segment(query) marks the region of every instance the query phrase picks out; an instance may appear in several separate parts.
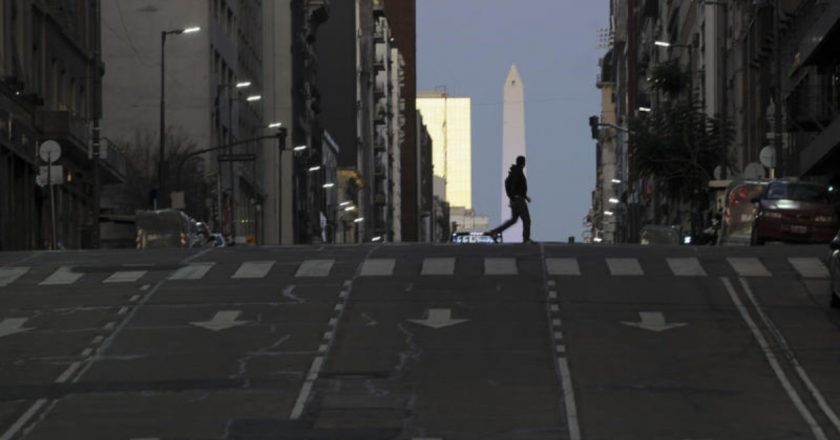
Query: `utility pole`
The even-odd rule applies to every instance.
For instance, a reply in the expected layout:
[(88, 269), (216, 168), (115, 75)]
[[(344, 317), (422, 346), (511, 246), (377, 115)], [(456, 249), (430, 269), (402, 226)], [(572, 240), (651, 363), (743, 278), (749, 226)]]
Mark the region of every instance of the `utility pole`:
[(780, 23), (783, 5), (781, 1), (776, 0), (775, 6), (774, 23), (774, 30), (776, 49), (776, 61), (775, 65), (776, 87), (774, 111), (775, 111), (774, 143), (776, 155), (776, 167), (783, 178), (786, 174), (785, 170), (786, 160), (783, 150), (782, 137), (782, 98), (782, 47), (780, 29)]
[(92, 90), (92, 111), (91, 116), (93, 121), (92, 134), (92, 150), (94, 186), (93, 191), (93, 204), (92, 246), (95, 250), (101, 246), (100, 234), (101, 188), (100, 166), (101, 142), (101, 132), (100, 121), (102, 116), (101, 99), (101, 78), (100, 74), (101, 56), (101, 23), (101, 9), (98, 0), (91, 0), (91, 6), (95, 22), (93, 44), (94, 50), (92, 76), (93, 85)]

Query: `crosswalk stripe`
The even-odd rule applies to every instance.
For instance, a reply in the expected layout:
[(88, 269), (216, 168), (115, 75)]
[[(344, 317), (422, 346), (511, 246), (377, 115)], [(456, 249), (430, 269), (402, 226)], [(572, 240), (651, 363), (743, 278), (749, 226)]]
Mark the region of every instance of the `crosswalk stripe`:
[(84, 274), (71, 271), (73, 267), (67, 266), (60, 267), (52, 274), (47, 278), (39, 283), (41, 285), (69, 285), (74, 283), (80, 279)]
[(421, 275), (453, 275), (456, 261), (455, 258), (424, 258), (423, 265), (421, 271)]
[(329, 274), (336, 260), (306, 260), (301, 264), (296, 273), (295, 277), (327, 277)]
[(697, 258), (666, 258), (667, 262), (671, 270), (675, 276), (693, 277), (694, 276), (703, 277), (708, 276)]
[(548, 258), (546, 261), (547, 270), (549, 275), (554, 276), (580, 276), (581, 274), (578, 262), (576, 258)]
[(747, 258), (739, 258), (731, 257), (726, 260), (739, 276), (746, 277), (769, 277), (772, 275), (761, 262), (758, 258), (751, 257)]
[(200, 263), (191, 263), (186, 266), (180, 268), (171, 275), (170, 274), (169, 280), (195, 280), (202, 279), (213, 266), (216, 263), (208, 262), (204, 262)]
[(363, 262), (360, 274), (362, 276), (389, 276), (393, 274), (395, 263), (395, 259), (368, 259)]
[(30, 268), (28, 267), (6, 267), (4, 268), (0, 268), (0, 287), (4, 287), (18, 279), (20, 277), (28, 272)]
[(606, 261), (610, 271), (613, 276), (640, 276), (645, 274), (636, 258), (607, 258)]
[(257, 279), (264, 278), (269, 272), (274, 265), (276, 261), (251, 261), (242, 263), (238, 269), (231, 278), (236, 279)]
[(515, 258), (485, 258), (484, 263), (485, 275), (517, 275), (518, 273), (517, 263)]
[(130, 283), (135, 282), (148, 272), (144, 270), (139, 271), (119, 271), (114, 273), (102, 282), (104, 283)]
[(828, 270), (822, 262), (817, 258), (789, 258), (788, 260), (793, 267), (805, 278), (828, 278), (829, 274)]

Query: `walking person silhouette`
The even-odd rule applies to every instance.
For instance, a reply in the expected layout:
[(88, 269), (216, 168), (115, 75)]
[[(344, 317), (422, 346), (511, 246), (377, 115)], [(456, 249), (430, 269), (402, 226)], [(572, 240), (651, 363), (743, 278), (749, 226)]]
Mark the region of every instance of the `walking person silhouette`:
[(530, 237), (531, 219), (528, 204), (531, 200), (527, 193), (528, 192), (527, 181), (524, 171), (527, 159), (523, 156), (517, 156), (515, 164), (511, 165), (508, 175), (504, 183), (505, 190), (510, 202), (511, 214), (511, 218), (496, 228), (486, 233), (497, 240), (501, 233), (513, 225), (521, 218), (523, 227), (523, 243), (534, 243)]

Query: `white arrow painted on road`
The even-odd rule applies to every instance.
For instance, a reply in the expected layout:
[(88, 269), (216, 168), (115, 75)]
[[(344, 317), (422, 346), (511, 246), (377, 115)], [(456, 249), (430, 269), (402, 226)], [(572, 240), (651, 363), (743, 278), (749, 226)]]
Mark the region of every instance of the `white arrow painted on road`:
[(220, 331), (249, 323), (249, 321), (236, 321), (242, 312), (237, 310), (230, 310), (217, 312), (211, 320), (200, 322), (191, 322), (190, 324), (213, 331)]
[(639, 312), (640, 322), (630, 322), (624, 321), (622, 324), (656, 332), (660, 332), (689, 325), (686, 323), (666, 323), (665, 317), (662, 312)]
[(23, 326), (29, 318), (7, 318), (0, 322), (0, 337), (2, 337), (33, 330), (33, 328), (24, 328)]
[(438, 329), (463, 323), (469, 321), (466, 319), (453, 319), (451, 309), (429, 309), (425, 319), (411, 319), (408, 321), (421, 325), (429, 327), (433, 329)]

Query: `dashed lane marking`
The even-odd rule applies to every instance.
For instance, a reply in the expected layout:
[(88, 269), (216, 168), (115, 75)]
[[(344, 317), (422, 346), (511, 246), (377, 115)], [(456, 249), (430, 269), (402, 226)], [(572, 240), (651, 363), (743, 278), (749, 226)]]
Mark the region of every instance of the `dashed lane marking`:
[(363, 264), (360, 272), (360, 276), (391, 276), (393, 273), (395, 265), (395, 259), (366, 259)]
[(548, 258), (546, 261), (547, 271), (550, 276), (580, 276), (581, 274), (580, 268), (576, 258)]
[(28, 267), (0, 267), (0, 287), (4, 287), (8, 285), (16, 280), (20, 277), (27, 273), (31, 269)]
[(72, 272), (72, 267), (68, 266), (62, 266), (47, 278), (39, 283), (41, 285), (71, 285), (80, 279), (84, 275), (81, 273)]
[(231, 278), (236, 279), (260, 279), (266, 277), (270, 270), (275, 265), (275, 261), (251, 261), (242, 263), (241, 265)]
[(666, 260), (673, 274), (680, 277), (703, 277), (708, 276), (697, 258), (667, 258)]
[(294, 276), (300, 278), (305, 277), (327, 277), (330, 273), (333, 266), (334, 266), (335, 260), (306, 260), (301, 264)]
[(148, 272), (144, 270), (135, 270), (133, 271), (119, 271), (114, 273), (102, 282), (105, 283), (132, 283), (137, 281)]
[(803, 278), (828, 278), (829, 274), (828, 270), (822, 262), (817, 258), (789, 258), (788, 260), (793, 267), (798, 271)]
[(772, 275), (761, 262), (758, 258), (737, 258), (731, 257), (726, 259), (730, 265), (737, 274), (742, 277), (769, 277)]
[(421, 275), (428, 276), (446, 276), (453, 275), (456, 262), (455, 258), (424, 258), (421, 271)]
[(636, 258), (607, 258), (606, 262), (609, 268), (611, 275), (616, 276), (641, 276), (645, 274)]
[(169, 277), (169, 280), (197, 280), (202, 279), (213, 266), (216, 263), (208, 262), (203, 262), (201, 263), (190, 263), (186, 266), (180, 268)]
[(485, 275), (517, 275), (518, 273), (517, 263), (515, 258), (485, 258), (484, 263)]

